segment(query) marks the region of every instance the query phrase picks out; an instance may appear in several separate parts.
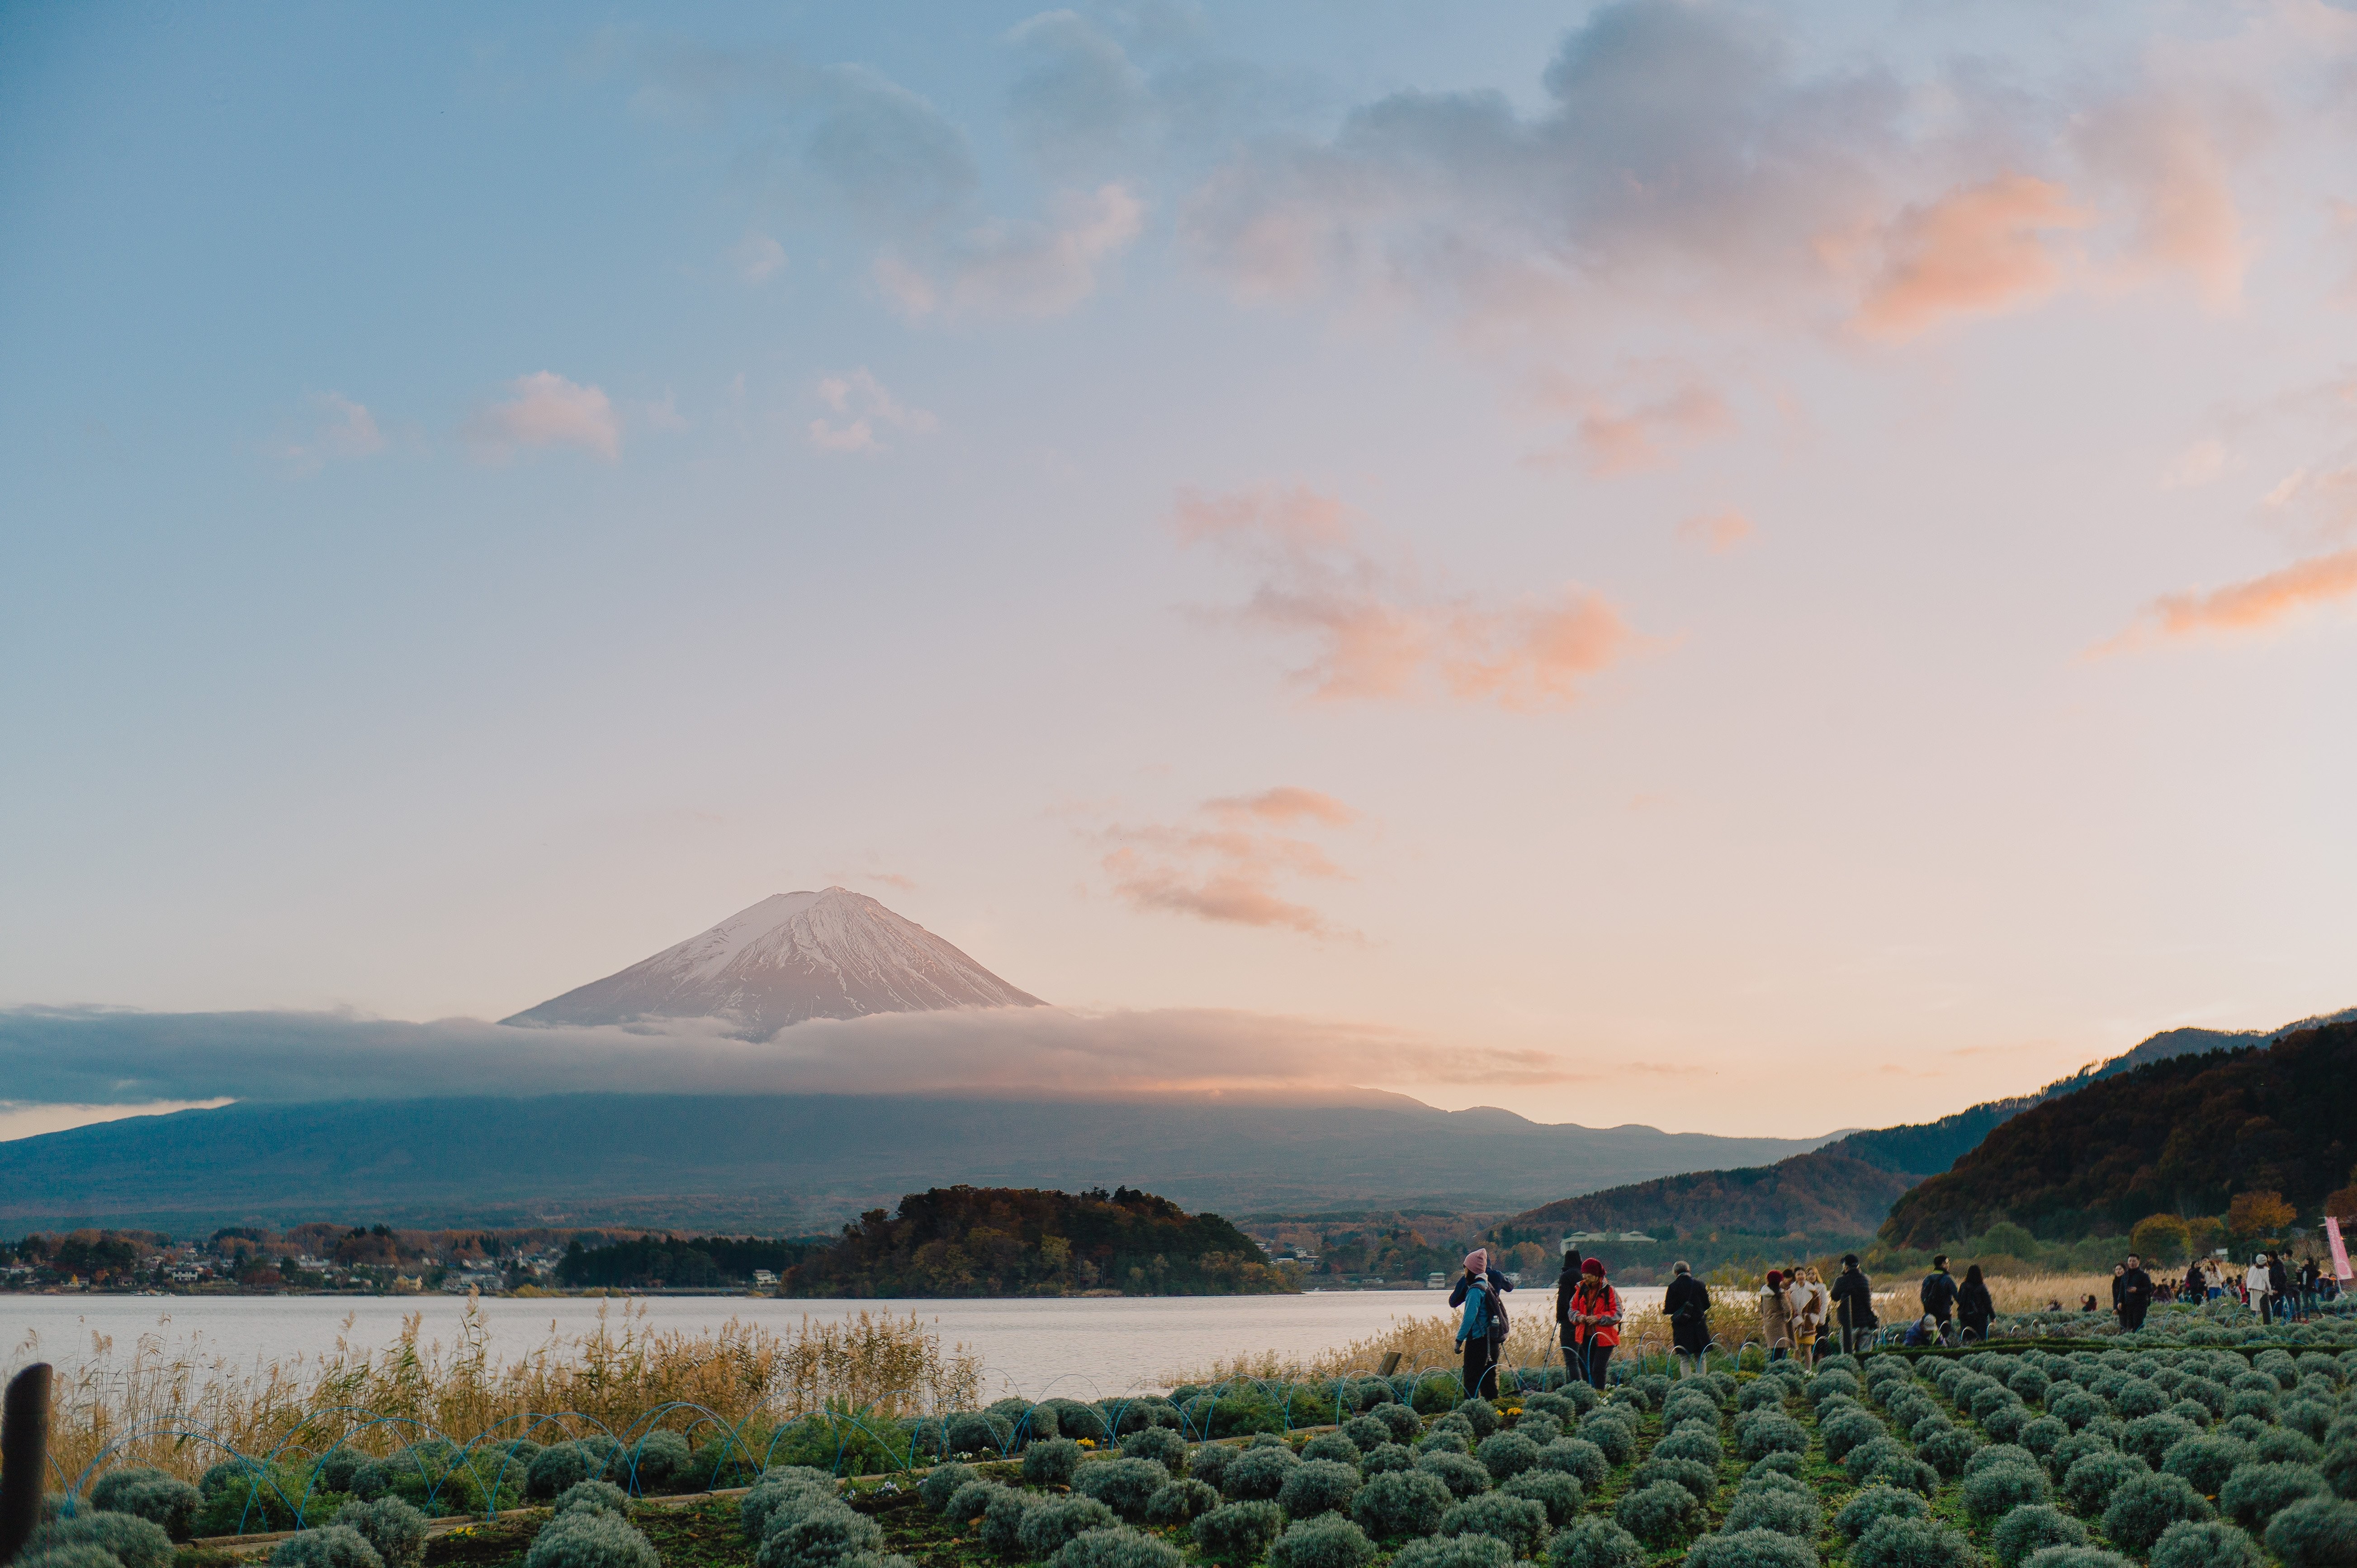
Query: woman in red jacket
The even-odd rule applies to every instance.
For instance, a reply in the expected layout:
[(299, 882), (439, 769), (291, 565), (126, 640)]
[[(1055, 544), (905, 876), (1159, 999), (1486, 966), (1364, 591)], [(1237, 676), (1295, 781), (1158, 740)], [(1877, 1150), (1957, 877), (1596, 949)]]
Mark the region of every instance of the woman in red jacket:
[(1623, 1311), (1616, 1291), (1607, 1283), (1602, 1261), (1592, 1257), (1583, 1262), (1581, 1281), (1572, 1294), (1566, 1325), (1578, 1350), (1588, 1384), (1600, 1391), (1605, 1387), (1606, 1368), (1613, 1349), (1619, 1345)]

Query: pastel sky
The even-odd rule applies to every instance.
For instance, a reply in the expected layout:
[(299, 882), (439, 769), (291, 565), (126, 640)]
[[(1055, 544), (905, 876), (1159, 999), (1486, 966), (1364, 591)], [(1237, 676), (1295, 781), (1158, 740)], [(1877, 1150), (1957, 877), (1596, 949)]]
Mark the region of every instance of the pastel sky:
[(170, 1011), (346, 1008), (384, 1019), (497, 1018), (651, 953), (773, 892), (839, 883), (885, 900), (1021, 987), (1072, 1009), (1416, 1042), (1363, 1074), (1440, 1104), (1501, 1103), (1541, 1118), (1788, 1135), (1928, 1116), (2036, 1085), (2176, 1023), (2264, 1027), (2357, 1002), (2357, 20), (2349, 5), (1139, 4), (1061, 11), (1011, 5), (16, 5), (0, 17), (0, 1002)]

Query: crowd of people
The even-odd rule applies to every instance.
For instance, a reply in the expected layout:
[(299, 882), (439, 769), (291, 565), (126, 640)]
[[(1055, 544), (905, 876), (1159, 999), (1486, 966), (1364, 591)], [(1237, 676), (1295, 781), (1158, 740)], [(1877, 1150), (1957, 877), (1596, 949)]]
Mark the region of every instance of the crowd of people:
[[(2134, 1252), (2114, 1269), (2111, 1308), (2125, 1331), (2139, 1328), (2155, 1302), (2211, 1302), (2232, 1296), (2269, 1322), (2302, 1320), (2340, 1294), (2340, 1282), (2312, 1256), (2300, 1262), (2262, 1251), (2245, 1272), (2226, 1267), (2216, 1258), (2194, 1260), (2180, 1278), (2152, 1275)], [(1757, 1298), (1763, 1340), (1770, 1361), (1795, 1356), (1811, 1362), (1835, 1351), (1852, 1352), (1879, 1326), (1870, 1283), (1853, 1252), (1829, 1285), (1813, 1265), (1791, 1264), (1767, 1271)], [(1556, 1289), (1555, 1314), (1563, 1356), (1572, 1375), (1601, 1390), (1626, 1315), (1601, 1259), (1585, 1258), (1566, 1240)], [(1515, 1283), (1490, 1264), (1486, 1248), (1469, 1252), (1448, 1303), (1462, 1311), (1456, 1337), (1464, 1358), (1464, 1388), (1483, 1397), (1492, 1396), (1509, 1323), (1502, 1297)], [(1919, 1315), (1906, 1332), (1909, 1346), (1985, 1341), (1996, 1309), (1979, 1264), (1971, 1264), (1958, 1282), (1942, 1253), (1918, 1288)], [(1676, 1262), (1662, 1306), (1671, 1324), (1674, 1352), (1689, 1367), (1699, 1368), (1709, 1342), (1710, 1292), (1684, 1261)], [(2082, 1311), (2102, 1310), (2091, 1294), (2079, 1303)], [(2058, 1299), (2048, 1309), (2065, 1310)]]

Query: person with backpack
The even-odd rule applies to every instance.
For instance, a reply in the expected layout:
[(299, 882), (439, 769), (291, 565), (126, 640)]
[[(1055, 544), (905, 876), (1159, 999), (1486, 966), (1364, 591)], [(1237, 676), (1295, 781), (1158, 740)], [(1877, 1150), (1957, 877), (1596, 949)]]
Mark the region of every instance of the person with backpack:
[(1975, 1263), (1968, 1267), (1965, 1278), (1957, 1292), (1957, 1315), (1962, 1333), (1976, 1342), (1986, 1343), (1994, 1313), (1993, 1302), (1979, 1264)]
[(1919, 1300), (1923, 1312), (1934, 1319), (1943, 1338), (1947, 1336), (1956, 1299), (1956, 1283), (1947, 1272), (1948, 1257), (1942, 1253), (1932, 1259), (1932, 1273), (1926, 1276), (1919, 1291)]
[(1689, 1263), (1680, 1261), (1674, 1265), (1674, 1277), (1664, 1293), (1663, 1309), (1672, 1326), (1674, 1355), (1690, 1359), (1690, 1363), (1681, 1363), (1681, 1378), (1689, 1370), (1697, 1375), (1706, 1370), (1706, 1357), (1709, 1335), (1707, 1317), (1711, 1304), (1706, 1288), (1692, 1274)]
[(1572, 1294), (1569, 1326), (1575, 1343), (1580, 1348), (1582, 1368), (1591, 1387), (1600, 1391), (1605, 1387), (1607, 1364), (1620, 1341), (1623, 1313), (1620, 1297), (1606, 1281), (1603, 1261), (1591, 1257), (1583, 1262), (1580, 1283)]
[(1864, 1338), (1878, 1323), (1873, 1309), (1871, 1283), (1860, 1270), (1857, 1254), (1846, 1254), (1843, 1260), (1844, 1267), (1831, 1289), (1843, 1354), (1854, 1354)]
[(1463, 1260), (1465, 1272), (1450, 1294), (1449, 1306), (1464, 1308), (1456, 1338), (1463, 1353), (1463, 1389), (1467, 1399), (1495, 1397), (1496, 1370), (1509, 1326), (1501, 1296), (1515, 1286), (1504, 1274), (1489, 1267), (1486, 1249), (1477, 1248)]

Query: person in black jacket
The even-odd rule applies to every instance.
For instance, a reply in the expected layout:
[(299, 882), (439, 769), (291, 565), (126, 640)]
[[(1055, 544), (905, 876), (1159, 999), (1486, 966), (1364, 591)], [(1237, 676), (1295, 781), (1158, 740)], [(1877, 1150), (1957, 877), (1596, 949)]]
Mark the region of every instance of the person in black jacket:
[(1567, 1370), (1577, 1379), (1585, 1380), (1583, 1358), (1570, 1330), (1571, 1297), (1580, 1280), (1583, 1259), (1572, 1240), (1566, 1237), (1561, 1241), (1562, 1262), (1555, 1294), (1555, 1313), (1558, 1327), (1558, 1340)]
[(2291, 1276), (2282, 1252), (2271, 1254), (2268, 1266), (2269, 1295), (2276, 1311), (2276, 1321), (2283, 1321), (2288, 1308), (2296, 1316), (2297, 1299), (2294, 1294)]
[(1711, 1304), (1706, 1287), (1691, 1274), (1690, 1265), (1682, 1260), (1674, 1265), (1674, 1277), (1665, 1292), (1662, 1309), (1672, 1324), (1674, 1353), (1692, 1359), (1690, 1368), (1682, 1362), (1681, 1378), (1690, 1369), (1695, 1376), (1706, 1369), (1705, 1361), (1709, 1335), (1707, 1317)]
[(1449, 1305), (1452, 1308), (1465, 1307), (1469, 1293), (1481, 1292), (1480, 1332), (1464, 1333), (1473, 1316), (1470, 1312), (1460, 1325), (1460, 1343), (1463, 1352), (1463, 1388), (1467, 1398), (1492, 1398), (1497, 1393), (1496, 1370), (1509, 1326), (1501, 1297), (1515, 1287), (1504, 1274), (1489, 1267), (1486, 1249), (1476, 1249), (1465, 1258), (1465, 1272), (1450, 1293)]
[(2125, 1268), (2117, 1282), (2120, 1318), (2124, 1330), (2132, 1332), (2141, 1327), (2155, 1294), (2153, 1282), (2143, 1268), (2138, 1254), (2128, 1254)]
[(1948, 1258), (1943, 1254), (1932, 1258), (1932, 1272), (1922, 1282), (1919, 1294), (1923, 1312), (1935, 1319), (1943, 1337), (1946, 1337), (1956, 1299), (1956, 1284), (1947, 1271)]
[(1877, 1326), (1870, 1283), (1859, 1268), (1857, 1254), (1846, 1254), (1843, 1260), (1844, 1266), (1832, 1289), (1843, 1353), (1855, 1353), (1866, 1334)]
[(1956, 1311), (1962, 1331), (1976, 1342), (1986, 1342), (1994, 1312), (1993, 1302), (1979, 1265), (1975, 1263), (1968, 1267), (1965, 1278), (1957, 1290)]

